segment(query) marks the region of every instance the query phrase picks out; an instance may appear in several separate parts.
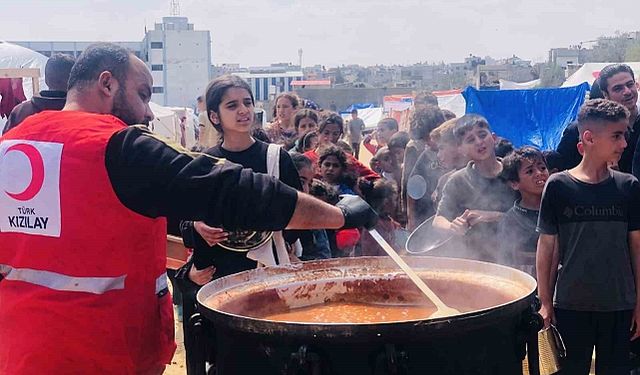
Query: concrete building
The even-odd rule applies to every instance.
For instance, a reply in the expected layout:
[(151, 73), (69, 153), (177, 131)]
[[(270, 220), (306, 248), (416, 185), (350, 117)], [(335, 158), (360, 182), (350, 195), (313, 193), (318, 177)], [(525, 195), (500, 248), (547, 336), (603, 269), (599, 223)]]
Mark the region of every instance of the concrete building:
[(288, 92), (292, 91), (291, 82), (303, 79), (303, 73), (299, 66), (295, 66), (290, 64), (273, 64), (267, 67), (255, 67), (247, 68), (246, 71), (237, 71), (233, 73), (239, 76), (247, 81), (251, 87), (256, 101), (271, 101), (279, 94), (283, 92)]
[[(165, 106), (194, 107), (197, 96), (202, 95), (211, 76), (211, 41), (210, 32), (194, 30), (193, 24), (189, 23), (187, 17), (163, 17), (162, 23), (156, 23), (154, 29), (146, 32), (144, 38), (141, 42), (126, 41), (122, 42), (113, 42), (130, 50), (148, 64), (154, 80), (152, 91), (152, 101)], [(28, 48), (48, 56), (57, 53), (65, 53), (76, 57), (94, 41), (18, 41), (13, 43)]]
[(192, 106), (195, 102), (196, 97), (203, 94), (210, 79), (211, 69), (211, 41), (210, 32), (194, 30), (193, 24), (189, 23), (187, 17), (177, 17), (163, 17), (162, 23), (156, 23), (154, 29), (147, 32), (142, 42), (142, 54), (151, 71), (154, 81), (152, 101), (160, 104), (174, 106)]
[(583, 51), (578, 48), (552, 48), (549, 52), (549, 63), (554, 64), (560, 67), (565, 70), (570, 66), (575, 66), (580, 65), (584, 63), (581, 58)]

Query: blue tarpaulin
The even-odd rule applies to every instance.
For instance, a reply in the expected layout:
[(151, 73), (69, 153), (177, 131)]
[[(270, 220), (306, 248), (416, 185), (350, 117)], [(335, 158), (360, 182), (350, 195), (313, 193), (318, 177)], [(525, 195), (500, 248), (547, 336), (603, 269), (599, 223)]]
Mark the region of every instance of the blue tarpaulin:
[(377, 106), (373, 103), (354, 103), (342, 112), (340, 113), (352, 113), (350, 112), (354, 109), (360, 110), (358, 109), (362, 109), (373, 108)]
[(555, 149), (566, 126), (576, 118), (580, 107), (584, 102), (589, 86), (586, 82), (576, 87), (520, 90), (488, 91), (467, 87), (462, 93), (466, 101), (466, 113), (473, 113), (482, 115), (488, 120), (493, 132), (497, 135), (508, 139), (517, 147), (525, 145), (533, 145), (543, 150)]

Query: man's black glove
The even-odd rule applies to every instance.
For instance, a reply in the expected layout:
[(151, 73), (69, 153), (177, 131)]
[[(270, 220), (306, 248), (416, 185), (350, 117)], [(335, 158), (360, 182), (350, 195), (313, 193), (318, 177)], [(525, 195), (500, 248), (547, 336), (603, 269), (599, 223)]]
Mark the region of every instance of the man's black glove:
[(370, 229), (374, 227), (379, 219), (378, 215), (369, 204), (360, 197), (356, 195), (342, 195), (340, 201), (335, 205), (342, 210), (345, 221), (343, 228), (354, 228), (365, 227), (366, 229)]

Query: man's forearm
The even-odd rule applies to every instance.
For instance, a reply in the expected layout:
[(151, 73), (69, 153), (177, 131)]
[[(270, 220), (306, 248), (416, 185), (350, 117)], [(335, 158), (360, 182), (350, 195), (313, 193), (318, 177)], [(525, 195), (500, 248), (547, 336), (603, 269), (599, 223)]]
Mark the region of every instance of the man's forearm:
[(341, 209), (335, 206), (330, 205), (309, 195), (299, 192), (296, 207), (289, 223), (286, 229), (337, 229), (344, 226), (344, 216)]
[(555, 272), (552, 273), (552, 265), (554, 262), (554, 252), (556, 237), (557, 236), (541, 234), (538, 241), (536, 256), (536, 263), (538, 287), (538, 294), (541, 302), (546, 305), (552, 303), (553, 293), (553, 288), (555, 284), (555, 279), (551, 280)]

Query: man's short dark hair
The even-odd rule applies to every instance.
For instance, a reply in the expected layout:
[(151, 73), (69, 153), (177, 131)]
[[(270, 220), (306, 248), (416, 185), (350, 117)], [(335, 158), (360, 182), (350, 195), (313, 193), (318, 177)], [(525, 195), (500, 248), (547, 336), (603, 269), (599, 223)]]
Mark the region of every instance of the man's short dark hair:
[(387, 146), (390, 148), (400, 148), (405, 149), (407, 144), (410, 140), (409, 134), (403, 131), (402, 131), (394, 133), (391, 138), (389, 140)]
[(351, 114), (356, 114), (356, 115), (358, 114), (358, 110), (355, 108), (351, 110)]
[(605, 99), (587, 100), (578, 113), (578, 125), (581, 135), (583, 130), (583, 126), (587, 123), (592, 122), (616, 122), (628, 119), (630, 115), (630, 113), (627, 108), (617, 102)]
[(502, 175), (505, 180), (513, 182), (519, 182), (519, 171), (523, 160), (528, 160), (534, 162), (540, 161), (546, 164), (546, 161), (542, 152), (537, 148), (530, 146), (524, 146), (513, 151), (502, 160), (503, 170)]
[(600, 72), (598, 81), (599, 81), (600, 90), (608, 93), (608, 79), (615, 75), (619, 73), (629, 73), (634, 81), (635, 81), (633, 70), (628, 65), (624, 64), (612, 64), (604, 67)]
[(458, 144), (462, 143), (464, 136), (475, 127), (483, 128), (491, 130), (488, 122), (483, 116), (475, 114), (466, 114), (455, 121), (456, 123), (453, 132)]
[(67, 89), (70, 73), (75, 62), (75, 60), (73, 56), (66, 54), (56, 53), (49, 58), (45, 67), (45, 81), (50, 90), (66, 91)]
[(101, 73), (105, 71), (109, 71), (121, 86), (125, 86), (126, 77), (130, 59), (132, 52), (125, 48), (112, 43), (95, 43), (86, 48), (78, 58), (70, 73), (68, 88), (70, 90), (75, 87), (83, 85), (97, 80)]

